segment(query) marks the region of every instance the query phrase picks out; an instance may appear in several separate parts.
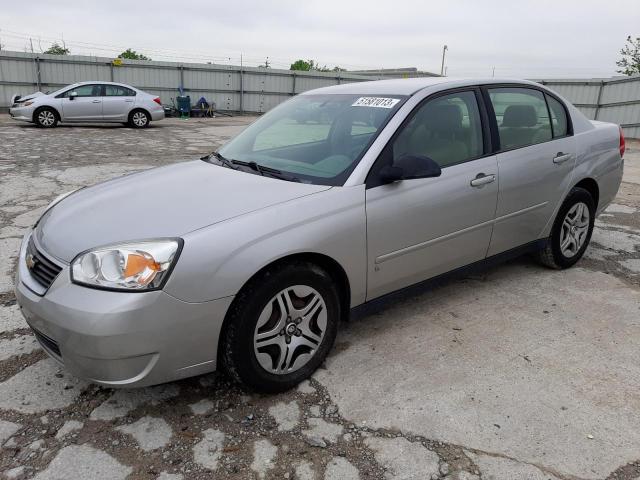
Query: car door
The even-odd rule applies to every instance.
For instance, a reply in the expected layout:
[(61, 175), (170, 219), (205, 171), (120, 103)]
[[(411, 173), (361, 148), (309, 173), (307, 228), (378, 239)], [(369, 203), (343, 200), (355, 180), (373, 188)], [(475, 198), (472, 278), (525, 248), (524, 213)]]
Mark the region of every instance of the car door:
[(118, 85), (105, 85), (105, 90), (103, 100), (103, 118), (107, 121), (127, 121), (129, 113), (135, 104), (136, 96), (136, 92), (129, 88)]
[(570, 124), (566, 109), (559, 100), (539, 89), (522, 87), (487, 88), (485, 95), (491, 107), (500, 149), (497, 156), (500, 179), (496, 218), (489, 253), (493, 255), (515, 248), (538, 239), (542, 236), (546, 225), (552, 221), (557, 207), (565, 195), (569, 187), (576, 158), (575, 138), (571, 134)]
[(57, 97), (61, 99), (61, 104), (63, 115), (63, 120), (68, 121), (102, 121), (102, 96), (103, 86), (99, 84), (84, 84), (66, 91)]
[[(392, 138), (372, 168), (367, 178), (366, 201), (368, 258), (368, 275), (367, 298), (370, 299), (485, 258), (490, 241), (498, 191), (498, 173), (495, 155), (490, 154), (487, 116), (483, 108), (479, 90), (472, 89), (441, 94), (429, 98), (414, 110)], [(442, 167), (442, 175), (435, 178), (404, 180), (390, 184), (380, 184), (378, 171), (406, 154), (428, 156)]]

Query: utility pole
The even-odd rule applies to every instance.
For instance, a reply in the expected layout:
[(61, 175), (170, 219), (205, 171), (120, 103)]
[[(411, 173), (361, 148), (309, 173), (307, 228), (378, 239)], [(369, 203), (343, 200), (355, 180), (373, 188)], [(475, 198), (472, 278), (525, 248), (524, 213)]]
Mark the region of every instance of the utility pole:
[(495, 77), (495, 66), (493, 66), (492, 73), (492, 78)]
[(448, 50), (448, 46), (446, 45), (444, 45), (442, 55), (441, 71), (440, 75), (443, 76), (445, 75), (445, 67), (444, 69), (446, 51)]

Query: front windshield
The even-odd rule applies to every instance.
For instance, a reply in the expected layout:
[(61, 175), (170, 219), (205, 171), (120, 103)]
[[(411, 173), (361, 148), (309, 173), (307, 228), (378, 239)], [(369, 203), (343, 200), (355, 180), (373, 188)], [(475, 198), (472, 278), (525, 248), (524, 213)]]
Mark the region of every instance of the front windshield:
[(315, 95), (311, 94), (297, 96), (270, 111), (218, 151), (229, 160), (251, 162), (281, 171), (306, 183), (329, 185), (342, 185), (376, 136), (400, 106), (405, 98), (401, 96), (368, 96), (345, 94), (333, 94)]

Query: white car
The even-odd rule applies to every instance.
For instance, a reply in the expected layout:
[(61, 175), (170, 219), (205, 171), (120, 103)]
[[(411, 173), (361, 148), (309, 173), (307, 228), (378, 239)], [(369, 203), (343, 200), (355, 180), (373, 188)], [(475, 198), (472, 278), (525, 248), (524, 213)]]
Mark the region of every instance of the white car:
[(58, 122), (113, 122), (124, 123), (136, 128), (147, 127), (151, 121), (162, 120), (165, 116), (164, 111), (160, 98), (125, 84), (106, 82), (91, 81), (77, 83), (70, 85), (51, 93), (37, 92), (14, 100), (10, 109), (10, 116), (15, 119), (34, 123), (40, 127), (49, 128), (57, 126)]

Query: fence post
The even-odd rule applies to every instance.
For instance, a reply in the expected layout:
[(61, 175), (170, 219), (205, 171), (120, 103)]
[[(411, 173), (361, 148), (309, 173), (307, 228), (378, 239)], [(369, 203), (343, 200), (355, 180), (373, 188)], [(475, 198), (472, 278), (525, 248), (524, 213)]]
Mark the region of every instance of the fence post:
[(295, 71), (292, 71), (292, 93), (291, 91), (292, 96), (295, 96), (296, 92), (296, 75)]
[(35, 60), (36, 68), (36, 70), (37, 91), (41, 91), (41, 75), (40, 64), (40, 60), (39, 56), (36, 56), (34, 60)]
[(180, 76), (180, 87), (183, 93), (182, 93), (184, 96), (184, 88), (185, 90), (184, 83), (184, 67), (182, 64), (179, 66)]
[(113, 82), (114, 82), (114, 66), (112, 62), (110, 64), (109, 62), (110, 70), (110, 81)]
[(244, 112), (243, 98), (244, 94), (244, 87), (243, 72), (243, 68), (241, 64), (240, 69), (240, 94), (239, 109), (241, 114), (245, 113)]
[(605, 85), (605, 84), (604, 80), (601, 80), (599, 88), (598, 93), (596, 104), (596, 107), (594, 116), (594, 120), (597, 120), (601, 105), (601, 101), (602, 95)]

